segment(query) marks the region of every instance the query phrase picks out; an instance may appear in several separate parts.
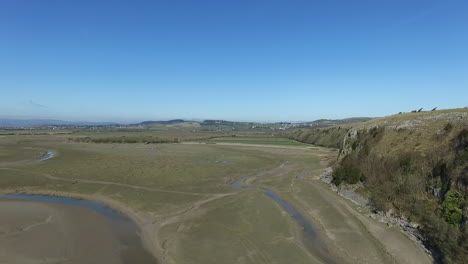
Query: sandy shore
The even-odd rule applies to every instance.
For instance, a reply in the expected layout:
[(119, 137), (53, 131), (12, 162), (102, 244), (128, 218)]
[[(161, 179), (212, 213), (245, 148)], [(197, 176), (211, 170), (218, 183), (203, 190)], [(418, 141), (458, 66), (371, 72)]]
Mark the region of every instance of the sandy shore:
[[(116, 262), (111, 261), (112, 258), (107, 259), (108, 255), (99, 258), (99, 260), (107, 260), (102, 262), (91, 260), (87, 262), (84, 258), (77, 262), (57, 262), (51, 261), (51, 263), (148, 263), (155, 264), (161, 261), (162, 251), (158, 244), (154, 235), (156, 226), (147, 214), (135, 211), (130, 208), (104, 196), (96, 195), (88, 195), (76, 193), (34, 189), (35, 190), (22, 189), (19, 193), (18, 190), (0, 190), (1, 195), (18, 193), (29, 195), (41, 195), (55, 197), (60, 197), (92, 201), (96, 201), (111, 207), (114, 210), (128, 217), (136, 226), (137, 230), (130, 230), (137, 233), (138, 241), (129, 241), (133, 244), (141, 242), (143, 248), (137, 250), (131, 249)], [(0, 198), (0, 212), (7, 214), (10, 212), (6, 208), (11, 208), (15, 206), (6, 206), (5, 200), (12, 204), (15, 202), (26, 205), (11, 211), (11, 215), (15, 214), (24, 216), (30, 218), (38, 216), (38, 211), (30, 208), (39, 208), (38, 205), (43, 208), (49, 208), (48, 210), (62, 211), (62, 215), (67, 213), (67, 217), (60, 220), (72, 226), (77, 225), (82, 225), (84, 230), (92, 226), (90, 230), (94, 230), (103, 226), (101, 230), (112, 232), (112, 225), (106, 217), (90, 209), (77, 206), (71, 206), (65, 204), (28, 200)], [(3, 228), (9, 226), (3, 217), (0, 220), (0, 263), (3, 263), (2, 248), (2, 241)], [(101, 243), (117, 242), (118, 247), (127, 247), (118, 241), (119, 238), (114, 233), (104, 241), (99, 242)], [(95, 236), (103, 237), (104, 234), (100, 231), (92, 234), (85, 239), (94, 239)], [(65, 240), (73, 237), (73, 233), (65, 232)], [(128, 225), (123, 226), (118, 224), (117, 229), (129, 229)], [(48, 263), (50, 262), (23, 262), (6, 262), (9, 263)], [(114, 255), (117, 257), (119, 252), (114, 249)], [(48, 234), (43, 236), (48, 238)], [(145, 250), (144, 254), (140, 251)], [(85, 222), (81, 221), (86, 218)]]
[(56, 203), (4, 198), (0, 198), (0, 210), (3, 214), (0, 218), (0, 263), (123, 263), (119, 251), (120, 244), (113, 232), (111, 227), (105, 217), (91, 210), (77, 206), (73, 206)]

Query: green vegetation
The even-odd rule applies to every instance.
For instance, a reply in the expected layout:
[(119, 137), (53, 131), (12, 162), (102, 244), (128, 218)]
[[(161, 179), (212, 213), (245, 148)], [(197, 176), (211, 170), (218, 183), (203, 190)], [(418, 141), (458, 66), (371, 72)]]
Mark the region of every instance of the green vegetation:
[(445, 199), (442, 204), (442, 208), (443, 214), (448, 222), (454, 226), (457, 227), (461, 224), (463, 212), (463, 210), (465, 203), (464, 197), (459, 193), (455, 191), (451, 190), (446, 193), (445, 198)]
[(309, 130), (298, 130), (287, 134), (289, 139), (294, 140), (305, 143), (320, 146), (333, 148), (337, 149), (342, 148), (343, 140), (349, 131), (349, 129), (344, 127), (333, 127), (329, 128), (325, 128)]
[(333, 173), (333, 182), (334, 184), (339, 185), (343, 182), (345, 182), (349, 184), (355, 184), (359, 182), (360, 181), (365, 179), (363, 174), (362, 173), (359, 168), (355, 168), (351, 167), (352, 168), (346, 167), (338, 167)]

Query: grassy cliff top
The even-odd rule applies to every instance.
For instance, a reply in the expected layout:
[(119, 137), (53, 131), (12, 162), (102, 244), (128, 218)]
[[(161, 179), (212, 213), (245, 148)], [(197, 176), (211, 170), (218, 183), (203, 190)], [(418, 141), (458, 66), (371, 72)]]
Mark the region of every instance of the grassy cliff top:
[(356, 123), (347, 125), (349, 127), (365, 128), (369, 128), (375, 126), (382, 126), (394, 128), (398, 129), (403, 128), (414, 128), (431, 126), (438, 125), (446, 125), (447, 122), (460, 123), (464, 123), (465, 125), (468, 120), (468, 108), (458, 108), (456, 109), (450, 109), (431, 111), (425, 111), (413, 113), (407, 113), (397, 114), (379, 118), (374, 119), (364, 122), (360, 123)]
[(374, 128), (379, 128), (381, 140), (372, 146), (375, 152), (386, 156), (391, 155), (391, 156), (409, 152), (418, 152), (424, 156), (437, 152), (440, 156), (445, 152), (452, 142), (463, 129), (468, 129), (468, 108), (459, 108), (457, 109), (452, 109), (411, 113), (403, 113), (374, 119), (364, 122), (354, 123), (331, 127), (326, 128), (297, 130), (288, 134), (289, 138), (307, 143), (336, 148), (343, 148), (344, 139), (354, 133), (361, 131), (368, 131)]
[(384, 135), (378, 144), (375, 145), (375, 150), (384, 155), (395, 155), (407, 152), (417, 152), (424, 156), (435, 154), (443, 155), (447, 148), (462, 130), (468, 128), (468, 108), (461, 108), (457, 109), (453, 109), (413, 113), (407, 113), (394, 115), (380, 118), (361, 123), (354, 124), (351, 128), (357, 130), (363, 129), (367, 130), (376, 127), (384, 127)]

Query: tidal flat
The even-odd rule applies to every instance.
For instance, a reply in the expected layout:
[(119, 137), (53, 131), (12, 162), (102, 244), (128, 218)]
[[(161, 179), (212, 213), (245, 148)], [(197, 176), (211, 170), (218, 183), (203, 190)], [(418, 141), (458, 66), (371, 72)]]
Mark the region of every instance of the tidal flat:
[[(159, 263), (368, 263), (431, 263), (430, 259), (414, 242), (407, 238), (398, 230), (387, 227), (360, 214), (357, 207), (333, 193), (317, 178), (329, 162), (336, 158), (336, 150), (301, 144), (296, 145), (252, 144), (233, 144), (229, 142), (176, 144), (102, 144), (74, 142), (61, 135), (13, 135), (0, 138), (0, 157), (9, 157), (0, 161), (0, 192), (4, 194), (35, 194), (78, 198), (102, 202), (130, 217), (139, 226), (141, 242)], [(265, 190), (270, 190), (296, 210), (314, 229), (317, 238), (312, 242), (307, 237), (304, 230), (282, 205), (266, 194)], [(51, 150), (55, 157), (42, 161), (38, 161)], [(311, 243), (318, 243), (323, 250), (317, 252), (311, 249)], [(238, 185), (251, 188), (235, 188), (230, 185), (244, 178)], [(114, 249), (113, 242), (105, 242)], [(80, 263), (95, 263), (84, 261)]]

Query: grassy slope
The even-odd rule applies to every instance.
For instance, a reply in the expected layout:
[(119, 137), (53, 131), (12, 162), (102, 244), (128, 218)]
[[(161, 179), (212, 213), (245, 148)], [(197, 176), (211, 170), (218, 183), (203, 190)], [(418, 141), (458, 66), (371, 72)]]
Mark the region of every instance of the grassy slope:
[[(366, 122), (357, 124), (353, 127), (356, 129), (369, 129), (376, 126), (385, 127), (385, 135), (376, 147), (376, 151), (382, 154), (387, 153), (391, 155), (396, 155), (403, 152), (418, 151), (422, 156), (427, 156), (436, 151), (442, 149), (448, 154), (451, 141), (457, 136), (460, 131), (468, 126), (468, 108), (462, 108), (460, 109), (454, 109), (415, 113), (408, 113), (380, 118)], [(443, 129), (450, 123), (452, 128), (447, 131)]]
[(338, 127), (311, 129), (310, 130), (304, 129), (297, 130), (286, 134), (289, 139), (294, 140), (305, 143), (326, 147), (338, 149), (342, 147), (344, 137), (349, 132), (349, 127), (338, 126)]

